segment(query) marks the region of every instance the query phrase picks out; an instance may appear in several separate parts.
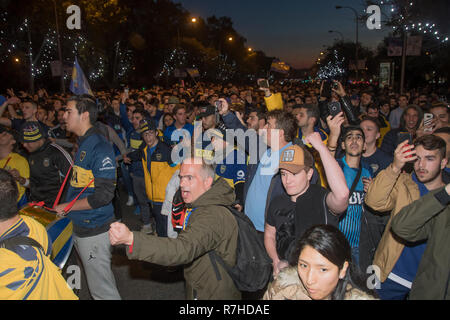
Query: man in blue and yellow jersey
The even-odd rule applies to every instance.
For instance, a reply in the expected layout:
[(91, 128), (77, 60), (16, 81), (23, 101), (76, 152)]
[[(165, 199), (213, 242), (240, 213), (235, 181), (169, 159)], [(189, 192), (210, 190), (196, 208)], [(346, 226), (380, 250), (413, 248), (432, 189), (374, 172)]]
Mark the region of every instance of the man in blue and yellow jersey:
[[(165, 199), (165, 193), (166, 187), (172, 176), (179, 166), (171, 161), (171, 150), (168, 145), (160, 141), (156, 133), (157, 131), (156, 124), (150, 119), (147, 120), (142, 120), (140, 124), (140, 132), (145, 145), (141, 152), (143, 169), (144, 170), (145, 186), (147, 197), (151, 204), (151, 211), (155, 221), (157, 234), (161, 237), (167, 237), (167, 217), (161, 214), (162, 205)], [(150, 233), (150, 216), (143, 216), (144, 226), (142, 232)]]
[(234, 204), (237, 205), (238, 210), (242, 210), (244, 202), (244, 184), (246, 179), (247, 165), (247, 157), (244, 151), (236, 149), (232, 141), (227, 141), (226, 135), (224, 135), (219, 129), (212, 129), (206, 132), (207, 135), (211, 136), (211, 142), (213, 146), (215, 155), (214, 160), (216, 165), (215, 172), (216, 179), (221, 177), (234, 189), (236, 196), (236, 200)]
[[(67, 126), (67, 130), (77, 135), (79, 147), (74, 159), (74, 164), (70, 184), (67, 191), (66, 202), (55, 207), (57, 214), (61, 216), (66, 216), (72, 220), (74, 228), (74, 244), (79, 254), (85, 271), (90, 292), (94, 299), (101, 299), (116, 300), (121, 298), (117, 289), (111, 266), (111, 247), (108, 235), (110, 225), (114, 220), (114, 211), (112, 203), (116, 181), (116, 165), (113, 147), (93, 124), (97, 121), (98, 107), (92, 97), (87, 95), (82, 95), (69, 98), (64, 118)], [(68, 205), (72, 205), (72, 209), (68, 214), (65, 210)]]
[(0, 300), (74, 300), (79, 299), (68, 286), (57, 267), (49, 258), (52, 248), (52, 244), (43, 225), (32, 218), (24, 215), (18, 215), (16, 201), (18, 194), (18, 190), (14, 177), (4, 169), (0, 169), (0, 211)]

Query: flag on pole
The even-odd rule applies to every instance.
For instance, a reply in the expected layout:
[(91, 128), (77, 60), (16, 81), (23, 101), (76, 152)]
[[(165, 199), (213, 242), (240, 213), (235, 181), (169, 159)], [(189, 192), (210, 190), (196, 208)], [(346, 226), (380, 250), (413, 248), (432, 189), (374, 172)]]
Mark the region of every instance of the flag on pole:
[(277, 60), (273, 60), (270, 71), (279, 72), (279, 73), (288, 74), (291, 67), (284, 62)]
[(85, 76), (80, 66), (76, 57), (75, 58), (74, 65), (72, 71), (72, 81), (71, 79), (70, 89), (75, 95), (88, 94), (93, 96), (93, 94), (86, 77)]
[(197, 68), (187, 68), (186, 71), (192, 78), (199, 77), (200, 75), (200, 74)]

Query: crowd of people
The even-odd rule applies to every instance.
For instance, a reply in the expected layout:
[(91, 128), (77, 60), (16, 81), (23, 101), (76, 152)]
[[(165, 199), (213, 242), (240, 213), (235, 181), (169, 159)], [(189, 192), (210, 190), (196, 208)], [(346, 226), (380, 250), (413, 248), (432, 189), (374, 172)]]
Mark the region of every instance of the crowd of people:
[[(111, 268), (111, 246), (126, 245), (127, 257), (170, 267), (183, 265), (187, 299), (240, 299), (250, 294), (238, 289), (235, 277), (221, 264), (216, 264), (210, 253), (214, 251), (229, 267), (237, 265), (240, 229), (232, 211), (242, 212), (250, 220), (270, 262), (272, 271), (264, 286), (250, 295), (254, 299), (373, 299), (394, 300), (417, 299), (450, 299), (449, 224), (450, 165), (448, 161), (450, 149), (449, 106), (445, 97), (423, 87), (400, 95), (390, 88), (364, 87), (325, 80), (305, 84), (296, 82), (275, 82), (270, 87), (205, 84), (177, 84), (167, 88), (156, 86), (141, 90), (129, 88), (98, 91), (94, 95), (49, 94), (42, 88), (34, 95), (9, 89), (0, 99), (0, 202), (10, 204), (0, 207), (0, 255), (15, 256), (15, 266), (0, 260), (0, 299), (73, 299), (75, 295), (63, 288), (58, 269), (48, 267), (46, 277), (35, 277), (47, 262), (51, 248), (42, 230), (17, 211), (32, 201), (72, 221), (74, 244), (82, 262), (91, 296), (95, 299), (121, 299)], [(142, 222), (141, 231), (132, 231), (122, 221), (122, 205), (131, 206)], [(20, 236), (36, 240), (42, 247), (27, 243), (32, 249), (24, 252), (10, 240)], [(33, 284), (51, 281), (52, 287)]]

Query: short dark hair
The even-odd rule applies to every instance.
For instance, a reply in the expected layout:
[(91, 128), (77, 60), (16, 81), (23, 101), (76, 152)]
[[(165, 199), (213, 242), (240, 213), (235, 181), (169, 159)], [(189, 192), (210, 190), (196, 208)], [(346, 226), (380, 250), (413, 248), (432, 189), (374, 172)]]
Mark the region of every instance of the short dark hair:
[(151, 98), (147, 103), (158, 108), (158, 107), (160, 103), (160, 102), (158, 98)]
[(17, 200), (19, 194), (17, 184), (14, 178), (8, 171), (4, 169), (0, 169), (0, 203), (2, 204), (0, 207), (0, 221), (5, 221), (14, 217), (17, 213)]
[(450, 115), (450, 107), (449, 107), (443, 103), (438, 103), (440, 104), (435, 104), (430, 106), (429, 109), (430, 112), (432, 109), (441, 108), (445, 108), (448, 114), (449, 113)]
[(360, 126), (354, 125), (349, 125), (351, 126), (343, 127), (339, 140), (340, 140), (340, 143), (344, 142), (345, 138), (349, 132), (354, 131), (359, 131), (362, 135), (364, 142), (365, 140), (365, 136), (364, 132)]
[(265, 120), (266, 122), (266, 114), (261, 108), (251, 107), (250, 109), (249, 107), (248, 114), (249, 114), (253, 112), (256, 112), (256, 114), (259, 120)]
[(440, 137), (436, 136), (432, 134), (433, 135), (427, 135), (417, 138), (414, 142), (414, 147), (421, 146), (426, 150), (431, 151), (435, 150), (439, 150), (442, 159), (446, 158), (446, 142)]
[(36, 109), (38, 108), (38, 104), (33, 100), (29, 98), (26, 98), (22, 100), (22, 103), (29, 103)]
[(308, 118), (314, 117), (316, 119), (316, 123), (320, 118), (320, 112), (319, 108), (315, 105), (311, 104), (304, 104), (299, 107), (299, 108), (303, 108), (306, 109), (307, 114)]
[(177, 104), (174, 108), (172, 114), (172, 115), (176, 115), (176, 113), (181, 109), (185, 109), (183, 110), (187, 111), (187, 109), (185, 105), (183, 104)]
[(138, 113), (141, 114), (142, 117), (146, 119), (150, 119), (151, 117), (147, 110), (143, 109), (145, 108), (138, 108), (140, 107), (137, 108), (131, 113), (136, 114)]
[(286, 142), (291, 142), (296, 137), (297, 131), (297, 127), (295, 119), (293, 115), (285, 111), (277, 109), (272, 111), (268, 112), (267, 116), (267, 120), (273, 117), (276, 121), (276, 128), (284, 131), (284, 138)]
[(379, 105), (375, 103), (371, 103), (369, 104), (368, 104), (366, 108), (368, 109), (366, 110), (370, 109), (373, 109), (380, 110), (380, 105)]
[(97, 120), (99, 109), (96, 102), (94, 97), (90, 95), (86, 94), (81, 94), (83, 95), (74, 96), (70, 97), (67, 101), (67, 103), (71, 101), (73, 101), (77, 104), (75, 105), (77, 110), (80, 115), (85, 112), (89, 113), (90, 124), (93, 125)]

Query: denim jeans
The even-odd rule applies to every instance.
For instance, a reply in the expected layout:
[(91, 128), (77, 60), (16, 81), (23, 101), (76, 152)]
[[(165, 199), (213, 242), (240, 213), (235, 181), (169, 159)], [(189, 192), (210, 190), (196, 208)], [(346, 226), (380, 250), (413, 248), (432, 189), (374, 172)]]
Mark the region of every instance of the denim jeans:
[(136, 200), (134, 195), (133, 188), (132, 180), (130, 174), (128, 170), (128, 165), (127, 165), (123, 162), (121, 162), (120, 166), (122, 175), (122, 179), (125, 187), (129, 196), (133, 196), (134, 198), (134, 200)]
[(159, 237), (167, 237), (167, 221), (168, 217), (164, 215), (161, 214), (162, 204), (163, 203), (152, 203), (151, 211), (155, 220), (156, 227), (156, 231)]

